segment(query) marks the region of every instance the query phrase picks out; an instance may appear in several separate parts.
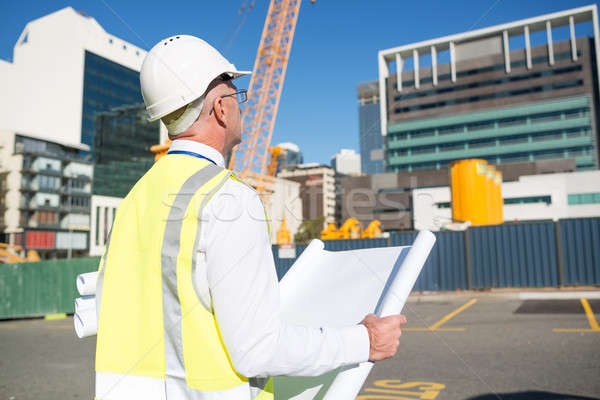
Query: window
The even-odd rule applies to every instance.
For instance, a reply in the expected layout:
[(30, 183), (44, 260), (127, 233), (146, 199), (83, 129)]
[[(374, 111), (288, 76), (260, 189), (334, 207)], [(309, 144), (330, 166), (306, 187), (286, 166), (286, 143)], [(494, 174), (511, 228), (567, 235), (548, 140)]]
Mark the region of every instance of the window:
[(572, 194), (568, 194), (568, 204), (571, 205), (597, 204), (600, 204), (600, 191), (595, 193), (586, 193)]
[(458, 143), (445, 143), (440, 145), (440, 151), (444, 152), (448, 151), (463, 150), (465, 149), (465, 145), (462, 141)]
[(532, 196), (526, 197), (504, 198), (504, 205), (517, 204), (522, 204), (541, 203), (545, 203), (550, 206), (551, 202), (551, 196), (547, 195), (548, 196)]
[(468, 141), (468, 147), (469, 149), (485, 147), (491, 147), (496, 145), (496, 140), (494, 139), (482, 139), (478, 140)]

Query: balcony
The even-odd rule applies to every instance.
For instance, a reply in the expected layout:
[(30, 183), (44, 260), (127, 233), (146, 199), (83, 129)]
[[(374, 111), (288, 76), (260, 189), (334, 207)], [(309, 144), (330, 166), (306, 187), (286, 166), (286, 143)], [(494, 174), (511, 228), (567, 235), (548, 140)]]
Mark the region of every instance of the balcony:
[(44, 193), (57, 194), (60, 192), (58, 188), (51, 188), (39, 187), (36, 185), (31, 184), (27, 185), (23, 185), (20, 187), (20, 191), (22, 192), (35, 193), (39, 192)]
[(56, 229), (60, 229), (61, 227), (59, 223), (57, 222), (39, 222), (32, 218), (28, 222), (26, 226), (26, 227), (33, 228)]
[(22, 169), (22, 173), (27, 174), (35, 175), (40, 174), (44, 175), (60, 177), (62, 176), (62, 172), (60, 170), (50, 169), (49, 168), (39, 169), (31, 167), (27, 167)]
[(64, 187), (64, 186), (59, 189), (60, 194), (65, 195), (88, 196), (91, 196), (91, 188), (74, 188)]
[(92, 176), (90, 175), (81, 174), (77, 174), (66, 172), (65, 173), (64, 171), (63, 176), (67, 178), (81, 180), (89, 182), (92, 181)]

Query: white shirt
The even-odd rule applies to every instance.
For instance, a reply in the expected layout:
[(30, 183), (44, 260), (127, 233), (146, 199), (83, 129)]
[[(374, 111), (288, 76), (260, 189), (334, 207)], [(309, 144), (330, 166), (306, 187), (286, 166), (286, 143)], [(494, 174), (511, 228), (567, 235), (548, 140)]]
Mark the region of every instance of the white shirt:
[[(203, 209), (196, 267), (193, 278), (196, 291), (204, 305), (215, 314), (223, 340), (236, 371), (248, 377), (285, 375), (316, 376), (341, 366), (357, 364), (368, 360), (370, 344), (367, 330), (362, 324), (341, 329), (322, 327), (308, 327), (291, 325), (280, 319), (280, 305), (279, 288), (263, 204), (255, 189), (229, 178)], [(174, 140), (169, 149), (198, 153), (214, 161), (218, 166), (225, 167), (223, 157), (216, 149), (198, 142), (186, 140)]]

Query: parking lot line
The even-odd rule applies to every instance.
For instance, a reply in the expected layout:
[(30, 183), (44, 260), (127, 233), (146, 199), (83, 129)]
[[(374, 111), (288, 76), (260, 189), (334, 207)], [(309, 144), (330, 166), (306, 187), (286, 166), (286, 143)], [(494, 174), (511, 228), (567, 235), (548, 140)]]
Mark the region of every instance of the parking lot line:
[(451, 319), (477, 302), (477, 299), (473, 298), (455, 310), (445, 316), (437, 322), (432, 325), (428, 327), (420, 328), (402, 328), (403, 331), (451, 331), (460, 332), (465, 331), (466, 328), (439, 328), (444, 324)]
[(581, 302), (584, 309), (590, 325), (591, 329), (596, 330), (600, 330), (598, 323), (595, 318), (594, 314), (588, 301), (586, 298), (581, 298)]
[(597, 322), (595, 318), (594, 314), (588, 301), (586, 298), (581, 298), (580, 300), (583, 307), (590, 326), (590, 328), (584, 329), (570, 329), (556, 328), (552, 330), (555, 332), (600, 332), (600, 327)]
[(430, 330), (439, 330), (440, 325), (441, 326), (460, 313), (470, 307), (477, 302), (477, 298), (474, 298), (469, 301), (455, 310), (445, 316), (440, 320), (428, 328)]

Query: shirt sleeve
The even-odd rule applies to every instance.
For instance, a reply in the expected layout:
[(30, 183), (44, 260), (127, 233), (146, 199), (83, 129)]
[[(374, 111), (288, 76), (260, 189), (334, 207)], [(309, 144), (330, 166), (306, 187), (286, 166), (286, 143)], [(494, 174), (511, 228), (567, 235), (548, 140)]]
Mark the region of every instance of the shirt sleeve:
[(257, 193), (239, 182), (229, 181), (215, 196), (206, 208), (203, 217), (206, 228), (201, 236), (200, 246), (206, 253), (206, 275), (213, 308), (223, 340), (236, 371), (248, 377), (285, 375), (292, 376), (316, 376), (341, 366), (357, 364), (368, 360), (369, 350), (369, 338), (366, 328), (362, 325), (351, 326), (341, 329), (322, 327), (294, 326), (280, 319), (280, 305), (279, 288), (263, 205)]

